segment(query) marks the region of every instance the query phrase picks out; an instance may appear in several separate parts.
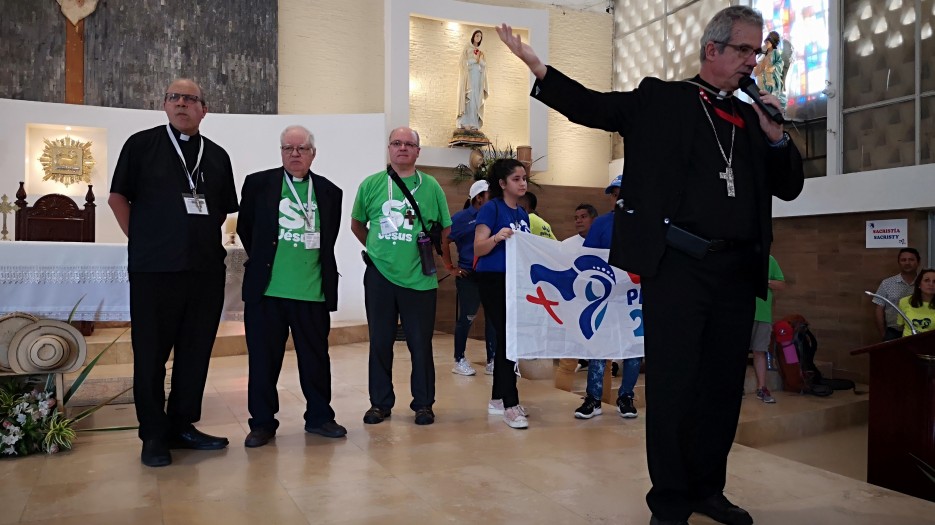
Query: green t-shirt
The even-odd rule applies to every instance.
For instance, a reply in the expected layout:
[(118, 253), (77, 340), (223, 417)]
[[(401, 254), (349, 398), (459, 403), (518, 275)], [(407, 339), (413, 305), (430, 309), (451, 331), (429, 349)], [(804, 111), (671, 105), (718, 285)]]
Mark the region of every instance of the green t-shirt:
[[(758, 297), (756, 299), (755, 321), (772, 323), (772, 290), (768, 288), (766, 301)], [(777, 262), (774, 257), (770, 255), (769, 259), (768, 280), (784, 281), (784, 276)]]
[(557, 240), (553, 233), (549, 224), (536, 213), (529, 213), (530, 223), (530, 232), (536, 235), (555, 240)]
[[(275, 258), (272, 267), (271, 278), (264, 295), (275, 297), (306, 301), (323, 302), (320, 257), (320, 249), (306, 249), (303, 237), (305, 230), (305, 217), (289, 187), (283, 179), (279, 204), (278, 239)], [(311, 209), (313, 216), (314, 231), (320, 233), (320, 219), (313, 187), (309, 205), (310, 176), (301, 181), (292, 181), (304, 208)]]
[[(368, 254), (379, 272), (391, 282), (399, 286), (416, 290), (427, 290), (436, 289), (438, 284), (436, 275), (423, 275), (416, 242), (422, 227), (402, 192), (384, 170), (366, 178), (359, 187), (351, 214), (353, 219), (369, 225), (366, 246)], [(413, 176), (402, 178), (417, 203), (427, 227), (436, 221), (445, 229), (452, 224), (444, 192), (435, 178), (418, 170)], [(381, 233), (381, 221), (384, 217), (395, 226), (396, 232)]]
[[(935, 310), (929, 304), (924, 302), (920, 307), (913, 307), (910, 303), (911, 296), (900, 299), (898, 304), (901, 310), (912, 322), (917, 332), (921, 333), (935, 330)], [(897, 322), (898, 326), (903, 328), (902, 336), (907, 336), (912, 335), (912, 331), (905, 323), (902, 317), (897, 314)]]

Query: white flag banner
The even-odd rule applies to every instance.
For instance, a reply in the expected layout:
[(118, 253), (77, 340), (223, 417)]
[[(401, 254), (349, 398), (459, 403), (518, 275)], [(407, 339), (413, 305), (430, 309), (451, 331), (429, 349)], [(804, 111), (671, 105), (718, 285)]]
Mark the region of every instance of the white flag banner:
[(642, 298), (639, 277), (609, 265), (607, 261), (610, 250), (579, 247), (523, 232), (517, 232), (506, 241), (506, 354), (508, 359), (549, 358), (617, 359), (643, 356)]

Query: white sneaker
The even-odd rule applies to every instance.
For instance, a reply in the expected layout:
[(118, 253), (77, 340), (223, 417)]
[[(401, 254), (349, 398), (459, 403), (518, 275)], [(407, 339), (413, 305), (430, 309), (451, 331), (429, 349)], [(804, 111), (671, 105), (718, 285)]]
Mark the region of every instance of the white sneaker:
[(485, 367), (485, 374), (488, 375), (493, 375), (494, 369), (494, 362), (492, 361), (488, 361)]
[(503, 403), (501, 399), (491, 399), (488, 403), (488, 407), (487, 407), (489, 415), (504, 415), (504, 408)]
[(476, 374), (475, 369), (466, 361), (467, 360), (463, 358), (456, 362), (454, 366), (451, 370), (452, 373), (467, 376), (471, 376)]
[(528, 428), (528, 422), (523, 407), (518, 404), (517, 406), (506, 408), (503, 414), (503, 419), (506, 424), (512, 428), (517, 429), (523, 429)]

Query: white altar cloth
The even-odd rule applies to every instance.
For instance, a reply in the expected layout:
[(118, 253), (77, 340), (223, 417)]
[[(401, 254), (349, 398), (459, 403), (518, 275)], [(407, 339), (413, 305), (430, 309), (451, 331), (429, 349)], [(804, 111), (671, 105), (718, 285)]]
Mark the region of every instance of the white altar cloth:
[[(25, 312), (44, 318), (66, 320), (75, 304), (83, 297), (72, 320), (95, 321), (129, 321), (129, 287), (127, 267), (127, 244), (12, 241), (0, 243), (0, 314), (18, 311)], [(223, 320), (243, 320), (241, 289), (246, 253), (241, 247), (227, 247), (227, 272)]]

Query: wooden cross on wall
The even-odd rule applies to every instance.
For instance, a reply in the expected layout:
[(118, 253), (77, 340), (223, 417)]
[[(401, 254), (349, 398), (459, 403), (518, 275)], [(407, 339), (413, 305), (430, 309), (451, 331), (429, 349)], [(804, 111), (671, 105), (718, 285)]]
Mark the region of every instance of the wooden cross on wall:
[(98, 0), (57, 0), (61, 7), (63, 13), (69, 22), (66, 26), (65, 53), (65, 103), (76, 104), (84, 104), (84, 74), (85, 44), (84, 19), (96, 9)]

